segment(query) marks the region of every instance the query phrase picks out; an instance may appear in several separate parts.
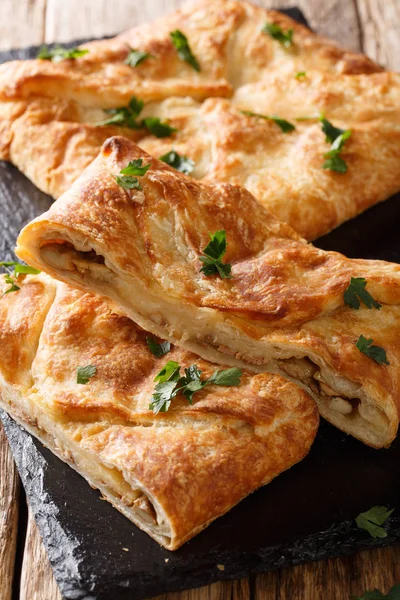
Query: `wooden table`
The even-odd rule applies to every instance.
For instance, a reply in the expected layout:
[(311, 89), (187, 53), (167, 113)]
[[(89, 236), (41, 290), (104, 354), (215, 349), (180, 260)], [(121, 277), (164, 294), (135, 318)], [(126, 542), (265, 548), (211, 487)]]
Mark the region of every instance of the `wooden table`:
[[(386, 593), (395, 581), (400, 582), (400, 546), (359, 553), (355, 556), (315, 563), (257, 576), (245, 580), (216, 584), (187, 592), (166, 594), (161, 600), (347, 600), (353, 595), (359, 595), (368, 589), (378, 588)], [(181, 4), (182, 0), (1, 0), (0, 49), (81, 38), (115, 33), (135, 24), (148, 20)], [(3, 430), (0, 424), (0, 600), (61, 600), (38, 530), (27, 508), (25, 499)], [(320, 33), (337, 40), (344, 46), (357, 51), (363, 51), (388, 68), (400, 71), (400, 0), (259, 0), (260, 5), (282, 7), (295, 4), (303, 10), (311, 26)]]

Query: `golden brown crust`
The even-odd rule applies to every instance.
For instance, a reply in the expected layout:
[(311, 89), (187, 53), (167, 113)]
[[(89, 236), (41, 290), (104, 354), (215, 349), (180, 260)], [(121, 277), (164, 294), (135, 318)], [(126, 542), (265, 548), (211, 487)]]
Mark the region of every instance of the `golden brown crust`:
[[(123, 496), (121, 509), (148, 532), (169, 549), (175, 549), (214, 519), (228, 510), (241, 499), (301, 459), (309, 450), (318, 426), (316, 405), (306, 393), (276, 375), (244, 373), (240, 387), (226, 388), (211, 386), (196, 395), (192, 407), (181, 398), (174, 399), (170, 411), (156, 416), (148, 408), (154, 385), (154, 377), (167, 360), (176, 360), (183, 368), (195, 363), (208, 376), (215, 370), (215, 366), (177, 347), (163, 358), (155, 358), (146, 345), (146, 333), (99, 298), (73, 289), (41, 275), (19, 279), (21, 290), (0, 298), (0, 380), (2, 404), (64, 459), (73, 464), (97, 487), (110, 480), (108, 494), (117, 505), (118, 494)], [(76, 368), (88, 364), (96, 365), (97, 372), (87, 385), (76, 384)], [(134, 516), (137, 504), (146, 510), (147, 525)], [(92, 471), (87, 465), (97, 465)]]
[[(309, 240), (317, 237), (399, 189), (396, 116), (389, 113), (399, 105), (399, 80), (385, 73), (379, 85), (380, 67), (364, 56), (345, 51), (279, 12), (265, 10), (242, 0), (198, 0), (189, 3), (173, 14), (130, 30), (110, 40), (96, 41), (83, 45), (90, 52), (76, 60), (66, 60), (56, 63), (45, 60), (15, 61), (0, 66), (0, 157), (15, 164), (42, 190), (56, 197), (62, 195), (96, 155), (102, 143), (111, 135), (122, 135), (140, 143), (146, 151), (158, 157), (172, 148), (190, 155), (197, 165), (193, 177), (243, 184), (275, 215), (293, 226)], [(291, 118), (293, 107), (300, 106), (300, 117), (308, 109), (317, 114), (323, 110), (341, 121), (344, 127), (353, 127), (355, 119), (360, 130), (346, 146), (350, 167), (347, 176), (321, 170), (322, 154), (328, 149), (315, 123), (302, 123), (294, 135), (283, 134), (275, 124), (242, 118), (226, 98), (233, 96), (232, 103), (240, 108)], [(101, 110), (127, 105), (133, 94), (147, 104), (143, 116), (163, 116), (179, 131), (170, 137), (158, 139), (142, 130), (98, 128), (94, 125), (108, 116)], [(177, 28), (185, 33), (201, 68), (200, 73), (180, 59), (170, 39), (170, 32)], [(261, 29), (267, 22), (279, 25), (284, 31), (293, 30), (293, 45), (286, 49)], [(148, 52), (152, 57), (134, 68), (124, 63), (131, 47)], [(382, 125), (373, 99), (377, 104), (387, 103), (386, 118)], [(305, 81), (298, 81), (293, 77), (299, 70), (309, 73)], [(370, 107), (370, 117), (365, 116), (364, 98)]]
[[(324, 372), (325, 386), (330, 375), (340, 379), (339, 388), (346, 385), (351, 398), (371, 403), (386, 415), (385, 431), (381, 434), (360, 430), (354, 419), (347, 424), (351, 432), (372, 445), (388, 445), (397, 431), (400, 393), (396, 374), (400, 350), (400, 334), (396, 325), (400, 316), (400, 266), (380, 261), (351, 260), (337, 253), (322, 251), (306, 243), (289, 227), (277, 221), (257, 204), (249, 192), (227, 184), (206, 185), (185, 176), (153, 159), (132, 143), (122, 138), (112, 138), (105, 143), (101, 154), (69, 191), (44, 214), (25, 228), (19, 237), (17, 252), (21, 258), (58, 278), (111, 297), (133, 318), (151, 330), (214, 360), (232, 359), (255, 365), (262, 369), (288, 369), (279, 360), (307, 357)], [(232, 263), (233, 280), (201, 275), (199, 258), (209, 239), (209, 232), (225, 228), (228, 242), (226, 261)], [(343, 295), (352, 277), (366, 277), (372, 297), (385, 306), (379, 311), (366, 309), (352, 310), (344, 304)], [(141, 157), (145, 164), (152, 161), (151, 169), (140, 180), (143, 190), (124, 191), (113, 178), (129, 161)], [(379, 365), (358, 350), (354, 344), (361, 334), (386, 350), (390, 366)], [(84, 252), (93, 251), (105, 260), (105, 264), (95, 264)], [(58, 248), (52, 249), (53, 240), (60, 240), (62, 251), (58, 258)], [(172, 322), (174, 310), (179, 304), (180, 318)], [(322, 397), (317, 388), (315, 397)]]
[[(243, 185), (274, 215), (293, 226), (307, 239), (314, 239), (374, 204), (385, 199), (400, 190), (400, 135), (398, 125), (400, 121), (400, 75), (389, 73), (350, 76), (321, 74), (314, 71), (308, 73), (306, 80), (296, 80), (292, 73), (285, 75), (272, 73), (261, 82), (242, 86), (231, 99), (210, 98), (201, 104), (189, 98), (171, 98), (162, 102), (147, 105), (143, 114), (167, 120), (178, 131), (163, 139), (147, 134), (143, 128), (138, 130), (111, 126), (99, 127), (94, 124), (108, 116), (100, 110), (87, 111), (72, 101), (36, 98), (21, 108), (21, 102), (0, 104), (4, 118), (0, 120), (1, 156), (13, 162), (43, 190), (56, 197), (65, 191), (96, 155), (101, 145), (109, 135), (121, 132), (155, 157), (159, 157), (173, 148), (196, 162), (193, 177), (211, 182), (219, 181)], [(322, 113), (338, 127), (352, 130), (352, 137), (346, 142), (342, 155), (349, 168), (345, 174), (323, 169), (324, 155), (329, 149), (317, 117)], [(274, 122), (242, 114), (242, 110), (278, 115), (295, 124), (295, 131), (285, 134)], [(316, 117), (307, 120), (297, 121), (301, 117)]]

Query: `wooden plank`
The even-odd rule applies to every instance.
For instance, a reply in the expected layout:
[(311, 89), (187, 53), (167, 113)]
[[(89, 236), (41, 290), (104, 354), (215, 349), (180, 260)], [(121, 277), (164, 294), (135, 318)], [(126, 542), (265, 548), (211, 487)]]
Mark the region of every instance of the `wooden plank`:
[(0, 530), (0, 600), (11, 600), (17, 535), (19, 482), (17, 473), (3, 428), (0, 422)]
[(105, 0), (70, 0), (66, 2), (62, 0), (47, 0), (45, 35), (45, 42), (59, 41), (63, 42), (73, 39), (88, 37), (99, 37), (116, 33), (140, 23), (152, 20), (158, 16), (176, 9), (182, 4), (182, 0), (149, 0), (138, 2), (130, 0), (119, 0), (115, 1)]
[(348, 600), (352, 595), (360, 596), (367, 590), (378, 589), (383, 592), (387, 592), (398, 580), (400, 560), (400, 545), (394, 547), (362, 552), (353, 556), (314, 563), (257, 576), (255, 592), (255, 600), (317, 600), (332, 598), (336, 600)]
[(249, 581), (246, 579), (229, 582), (221, 582), (195, 589), (173, 593), (168, 593), (153, 599), (154, 600), (250, 600), (250, 594)]
[(363, 48), (366, 53), (388, 69), (395, 71), (400, 71), (399, 33), (400, 31), (400, 2), (397, 0), (356, 0), (360, 24), (363, 32), (362, 38)]
[(29, 511), (28, 523), (21, 577), (20, 588), (20, 596), (19, 600), (62, 600), (62, 598), (54, 577), (43, 543), (34, 519)]
[(24, 46), (34, 45), (42, 43), (44, 36), (44, 20), (46, 0), (17, 0), (1, 0), (1, 24), (0, 49), (7, 49)]

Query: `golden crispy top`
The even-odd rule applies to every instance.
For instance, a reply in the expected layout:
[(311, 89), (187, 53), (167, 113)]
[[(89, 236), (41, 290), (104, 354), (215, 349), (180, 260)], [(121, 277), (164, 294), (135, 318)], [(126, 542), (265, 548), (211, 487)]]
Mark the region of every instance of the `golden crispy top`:
[[(79, 59), (54, 62), (47, 60), (14, 61), (0, 66), (0, 157), (13, 163), (41, 189), (56, 198), (64, 193), (97, 154), (102, 143), (111, 135), (122, 135), (138, 143), (150, 154), (159, 157), (173, 148), (195, 161), (194, 178), (244, 185), (278, 219), (289, 223), (307, 239), (314, 239), (400, 189), (399, 140), (399, 76), (384, 72), (367, 57), (346, 52), (283, 14), (258, 7), (246, 2), (226, 0), (200, 0), (185, 5), (176, 13), (128, 31), (110, 40), (94, 41), (83, 46), (90, 51)], [(147, 103), (139, 118), (153, 116), (165, 120), (178, 131), (164, 138), (157, 138), (144, 129), (96, 125), (109, 117), (103, 110), (127, 105), (133, 95)], [(349, 168), (346, 175), (322, 169), (323, 155), (329, 148), (317, 119), (322, 112), (337, 126), (354, 131), (342, 154)], [(180, 59), (171, 41), (170, 32), (176, 29), (183, 30), (202, 69), (198, 72)], [(266, 23), (278, 25), (284, 32), (293, 29), (293, 45), (287, 48), (261, 30)], [(282, 132), (275, 122), (242, 115), (242, 109), (293, 121), (297, 129), (290, 134)], [(134, 68), (125, 63), (131, 47), (147, 52), (152, 56)], [(296, 79), (295, 74), (306, 71), (306, 78)], [(300, 117), (317, 117), (309, 121), (295, 121)]]
[[(206, 524), (255, 489), (302, 458), (308, 451), (317, 430), (318, 418), (315, 404), (306, 393), (277, 376), (267, 374), (255, 375), (244, 373), (239, 387), (208, 387), (195, 395), (192, 407), (183, 398), (177, 397), (168, 412), (155, 415), (148, 407), (154, 387), (154, 377), (168, 360), (175, 360), (184, 368), (194, 363), (208, 376), (216, 367), (194, 355), (174, 347), (165, 357), (155, 358), (146, 344), (146, 333), (100, 298), (75, 290), (44, 275), (20, 277), (21, 290), (0, 297), (0, 378), (3, 391), (10, 387), (23, 397), (22, 405), (26, 420), (36, 419), (43, 424), (39, 413), (44, 413), (56, 434), (58, 427), (84, 451), (92, 453), (109, 468), (114, 467), (124, 473), (124, 477), (139, 482), (148, 495), (162, 505), (175, 531), (173, 543), (179, 545), (192, 530)], [(97, 371), (87, 385), (77, 384), (76, 368), (88, 364), (96, 365)]]
[[(312, 68), (333, 73), (367, 73), (382, 70), (365, 56), (341, 50), (332, 42), (316, 35), (287, 16), (274, 11), (268, 11), (244, 1), (226, 0), (200, 0), (186, 4), (179, 10), (150, 24), (140, 25), (112, 39), (87, 43), (82, 46), (90, 52), (77, 60), (67, 60), (56, 63), (44, 60), (16, 61), (5, 64), (0, 69), (0, 99), (25, 98), (36, 94), (77, 100), (85, 106), (107, 108), (127, 104), (133, 92), (147, 102), (177, 95), (203, 99), (210, 96), (229, 96), (233, 88), (262, 79), (265, 74), (274, 70), (295, 72)], [(180, 29), (187, 37), (192, 51), (200, 63), (201, 72), (197, 72), (188, 64), (180, 59), (171, 41), (170, 32)], [(261, 30), (266, 22), (278, 24), (284, 31), (294, 29), (294, 47), (288, 51)], [(125, 63), (130, 46), (155, 56), (133, 69)]]
[[(41, 255), (41, 247), (57, 238), (71, 242), (78, 251), (94, 249), (117, 278), (137, 281), (156, 296), (167, 297), (174, 302), (221, 311), (238, 329), (254, 339), (279, 340), (301, 350), (313, 351), (335, 370), (362, 385), (369, 381), (385, 390), (394, 398), (400, 398), (396, 373), (400, 352), (400, 265), (377, 261), (349, 259), (338, 253), (320, 250), (307, 243), (288, 226), (275, 220), (270, 213), (260, 207), (250, 193), (239, 187), (226, 184), (209, 185), (196, 181), (153, 159), (132, 143), (122, 138), (112, 138), (104, 144), (101, 154), (69, 191), (52, 206), (49, 211), (28, 225), (19, 236), (17, 252), (21, 258), (61, 279), (68, 279), (68, 271), (50, 267)], [(208, 234), (221, 229), (226, 231), (227, 253), (223, 260), (232, 264), (232, 280), (206, 276), (200, 272), (200, 255), (210, 239)], [(366, 277), (371, 295), (384, 306), (380, 311), (366, 309), (352, 310), (344, 304), (343, 295), (352, 277)], [(151, 162), (151, 169), (139, 180), (143, 190), (125, 190), (116, 183), (115, 177), (129, 161), (141, 157), (144, 164)], [(361, 334), (386, 349), (390, 367), (379, 365), (358, 350), (354, 344)], [(90, 280), (81, 282), (90, 287)]]

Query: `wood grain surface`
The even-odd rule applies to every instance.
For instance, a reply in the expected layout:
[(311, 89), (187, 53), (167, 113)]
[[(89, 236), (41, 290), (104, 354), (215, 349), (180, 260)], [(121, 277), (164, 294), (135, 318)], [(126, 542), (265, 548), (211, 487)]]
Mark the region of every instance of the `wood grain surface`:
[[(350, 557), (319, 562), (256, 576), (248, 580), (220, 583), (190, 591), (161, 595), (158, 600), (349, 600), (352, 595), (361, 595), (365, 590), (377, 588), (386, 593), (395, 582), (400, 582), (400, 545), (395, 547), (364, 552)], [(181, 5), (182, 0), (1, 0), (2, 16), (0, 24), (0, 50), (55, 41), (64, 42), (72, 39), (108, 35), (153, 18)], [(302, 9), (313, 29), (353, 50), (363, 51), (390, 70), (400, 70), (400, 0), (259, 0), (257, 4), (279, 8), (296, 5)], [(3, 431), (0, 424), (0, 600), (11, 600), (17, 533), (18, 495), (19, 484)], [(42, 542), (33, 519), (29, 516), (20, 582), (14, 581), (13, 600), (61, 600)]]

